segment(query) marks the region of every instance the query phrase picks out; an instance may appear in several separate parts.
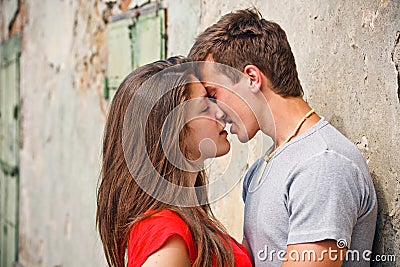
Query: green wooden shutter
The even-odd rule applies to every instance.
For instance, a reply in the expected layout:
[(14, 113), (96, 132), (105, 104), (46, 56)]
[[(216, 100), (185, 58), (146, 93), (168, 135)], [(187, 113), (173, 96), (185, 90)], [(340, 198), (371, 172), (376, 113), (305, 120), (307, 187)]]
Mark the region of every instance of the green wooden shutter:
[(132, 48), (130, 34), (130, 25), (132, 25), (132, 19), (123, 19), (110, 23), (107, 30), (108, 38), (108, 64), (107, 68), (108, 78), (107, 85), (109, 89), (109, 98), (112, 99), (113, 95), (125, 76), (131, 72), (133, 63), (132, 60)]
[(154, 61), (162, 59), (165, 59), (166, 46), (165, 43), (165, 12), (164, 8), (159, 10), (142, 15), (135, 19), (134, 27), (132, 27), (133, 67), (135, 69), (141, 66)]
[(159, 9), (157, 5), (136, 17), (133, 16), (134, 12), (131, 12), (112, 18), (107, 30), (108, 34), (108, 57), (107, 76), (104, 85), (105, 89), (104, 94), (105, 98), (112, 99), (116, 90), (124, 78), (133, 70), (148, 63), (165, 58), (166, 52), (166, 42), (165, 38), (166, 34), (165, 25), (165, 9)]
[(19, 86), (19, 72), (20, 44), (21, 40), (20, 36), (15, 36), (0, 45), (0, 51), (1, 55), (0, 72), (0, 228), (0, 266), (12, 266), (14, 262), (18, 262), (18, 226), (19, 192), (19, 162), (20, 126), (20, 113), (19, 109), (20, 105)]

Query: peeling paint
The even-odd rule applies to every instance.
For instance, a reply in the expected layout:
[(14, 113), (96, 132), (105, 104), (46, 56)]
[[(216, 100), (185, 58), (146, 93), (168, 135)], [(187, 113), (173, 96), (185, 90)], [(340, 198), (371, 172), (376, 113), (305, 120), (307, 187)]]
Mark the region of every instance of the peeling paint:
[(397, 94), (399, 102), (400, 102), (400, 67), (399, 69), (400, 61), (400, 43), (399, 45), (400, 39), (400, 32), (397, 32), (397, 36), (395, 42), (394, 48), (393, 49), (391, 58), (393, 63), (394, 63), (397, 75)]
[(374, 29), (375, 28), (374, 23), (377, 18), (378, 18), (379, 14), (378, 10), (376, 11), (367, 10), (363, 10), (362, 13), (362, 27), (368, 27), (372, 29)]
[(361, 141), (356, 142), (356, 145), (360, 150), (369, 151), (368, 142), (368, 140), (366, 136), (362, 136)]

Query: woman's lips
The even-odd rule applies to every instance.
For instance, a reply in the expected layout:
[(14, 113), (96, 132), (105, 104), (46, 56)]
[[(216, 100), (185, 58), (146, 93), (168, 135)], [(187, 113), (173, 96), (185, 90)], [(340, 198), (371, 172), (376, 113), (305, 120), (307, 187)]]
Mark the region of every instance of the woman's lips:
[(220, 132), (220, 135), (226, 135), (229, 133), (225, 130), (224, 130)]

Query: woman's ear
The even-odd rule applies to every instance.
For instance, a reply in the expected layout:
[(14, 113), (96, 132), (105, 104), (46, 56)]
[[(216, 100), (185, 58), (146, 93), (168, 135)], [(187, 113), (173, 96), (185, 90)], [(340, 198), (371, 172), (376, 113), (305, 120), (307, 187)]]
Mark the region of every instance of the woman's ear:
[(248, 78), (249, 76), (250, 84), (250, 90), (254, 93), (256, 93), (261, 90), (262, 80), (261, 72), (258, 67), (257, 67), (254, 65), (246, 65), (243, 72)]

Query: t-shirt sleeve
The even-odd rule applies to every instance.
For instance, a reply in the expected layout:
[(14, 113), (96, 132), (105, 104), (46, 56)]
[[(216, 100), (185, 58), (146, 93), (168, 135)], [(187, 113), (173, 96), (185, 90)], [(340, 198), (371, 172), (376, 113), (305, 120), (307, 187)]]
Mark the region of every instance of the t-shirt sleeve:
[(295, 244), (320, 241), (328, 239), (335, 239), (333, 240), (345, 239), (349, 248), (350, 245), (352, 232), (358, 218), (367, 208), (367, 200), (370, 190), (362, 173), (357, 166), (348, 159), (338, 153), (331, 151), (326, 151), (317, 155), (295, 167), (288, 179), (286, 185), (285, 203), (289, 214), (289, 232), (287, 244)]
[(169, 238), (175, 235), (182, 237), (186, 244), (191, 262), (194, 262), (197, 256), (193, 239), (190, 230), (184, 221), (174, 212), (164, 210), (136, 224), (131, 231), (128, 248), (128, 266), (131, 267), (141, 266), (147, 259), (151, 255), (161, 248)]

